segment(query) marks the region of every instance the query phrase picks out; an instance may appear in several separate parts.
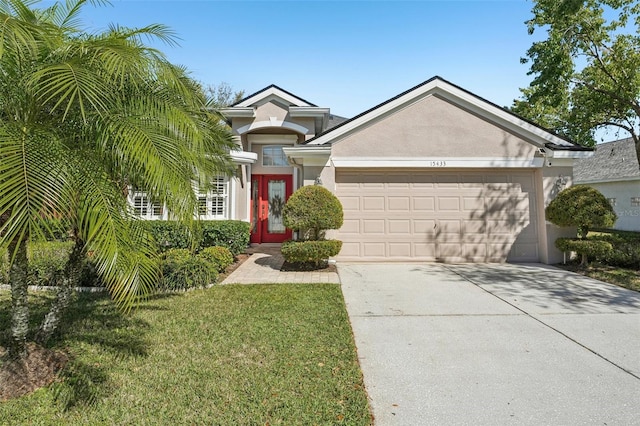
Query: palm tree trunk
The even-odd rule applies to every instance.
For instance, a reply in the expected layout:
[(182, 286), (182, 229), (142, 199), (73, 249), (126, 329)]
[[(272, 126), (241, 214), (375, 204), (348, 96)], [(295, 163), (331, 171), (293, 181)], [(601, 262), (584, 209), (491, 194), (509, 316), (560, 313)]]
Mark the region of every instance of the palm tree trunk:
[(36, 338), (37, 343), (43, 345), (52, 337), (54, 333), (59, 327), (62, 316), (69, 306), (71, 302), (73, 294), (73, 288), (79, 285), (82, 265), (83, 248), (84, 244), (76, 238), (76, 242), (68, 260), (55, 301), (52, 304), (42, 323), (39, 328)]
[(18, 358), (22, 358), (26, 357), (26, 344), (29, 325), (28, 284), (28, 265), (26, 240), (23, 238), (18, 240), (13, 240), (9, 245), (9, 256), (13, 256), (13, 260), (9, 272), (9, 279), (11, 287), (11, 298), (12, 302), (11, 319), (11, 334), (12, 340), (9, 349), (9, 354), (13, 357)]

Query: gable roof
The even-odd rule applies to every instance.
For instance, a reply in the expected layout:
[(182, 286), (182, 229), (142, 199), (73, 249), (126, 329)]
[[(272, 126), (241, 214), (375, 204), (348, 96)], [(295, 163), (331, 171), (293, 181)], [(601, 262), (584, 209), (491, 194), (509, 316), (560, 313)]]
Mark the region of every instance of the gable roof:
[(436, 95), (445, 99), (500, 126), (509, 130), (534, 144), (540, 148), (546, 148), (552, 151), (590, 151), (594, 149), (580, 146), (530, 121), (518, 116), (510, 111), (453, 84), (438, 76), (435, 76), (376, 106), (319, 134), (305, 142), (306, 145), (319, 145), (330, 144), (358, 130), (373, 121), (420, 99), (432, 95)]
[(593, 157), (576, 160), (574, 164), (574, 178), (577, 183), (593, 183), (603, 181), (617, 181), (629, 179), (640, 179), (640, 167), (637, 160), (633, 138), (627, 138), (616, 141), (604, 143), (597, 145)]
[(316, 107), (318, 106), (305, 100), (281, 88), (274, 84), (272, 84), (242, 99), (231, 106), (232, 107), (249, 107), (267, 98), (275, 96), (286, 101), (295, 106), (303, 106)]

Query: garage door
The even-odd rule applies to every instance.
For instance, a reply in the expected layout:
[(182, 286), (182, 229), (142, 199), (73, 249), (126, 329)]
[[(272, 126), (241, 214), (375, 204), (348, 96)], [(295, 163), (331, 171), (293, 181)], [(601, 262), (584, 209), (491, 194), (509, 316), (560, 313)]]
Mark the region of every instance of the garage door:
[(422, 260), (426, 261), (467, 262), (539, 261), (538, 251), (534, 171), (461, 170), (457, 171), (418, 171), (336, 170), (336, 192), (343, 205), (345, 218), (338, 237), (343, 241), (343, 248), (338, 259), (345, 261)]

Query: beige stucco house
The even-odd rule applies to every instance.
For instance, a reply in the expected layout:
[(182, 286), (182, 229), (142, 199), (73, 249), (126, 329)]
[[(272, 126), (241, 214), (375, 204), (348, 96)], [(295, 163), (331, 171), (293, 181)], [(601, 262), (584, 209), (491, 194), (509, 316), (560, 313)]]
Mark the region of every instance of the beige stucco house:
[(332, 115), (329, 108), (319, 107), (272, 84), (222, 111), (237, 138), (238, 150), (232, 154), (239, 167), (235, 178), (220, 180), (216, 194), (202, 194), (203, 217), (239, 219), (252, 222), (252, 243), (280, 242), (293, 236), (282, 224), (282, 207), (293, 191), (303, 185), (321, 184), (336, 194), (343, 204), (345, 216), (343, 227), (331, 235), (345, 242), (337, 260), (352, 261), (534, 262), (554, 263), (562, 259), (552, 243), (563, 231), (544, 221), (544, 208), (560, 190), (571, 184), (574, 159), (592, 155), (591, 150), (580, 147), (512, 114), (505, 110), (437, 76), (348, 120)]
[(589, 185), (599, 190), (611, 203), (618, 217), (614, 227), (615, 229), (631, 231), (640, 231), (640, 172), (633, 138), (627, 138), (597, 145), (593, 157), (577, 160), (574, 169), (575, 183)]

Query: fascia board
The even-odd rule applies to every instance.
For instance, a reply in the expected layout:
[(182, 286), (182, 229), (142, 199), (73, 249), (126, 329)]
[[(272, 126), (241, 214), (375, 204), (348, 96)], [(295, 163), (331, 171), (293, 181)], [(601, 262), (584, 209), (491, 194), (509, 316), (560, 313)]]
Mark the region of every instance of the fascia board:
[(255, 153), (246, 151), (233, 150), (229, 152), (231, 159), (234, 163), (243, 164), (251, 164), (256, 162), (259, 154)]
[(289, 107), (289, 112), (292, 117), (322, 117), (329, 114), (330, 110), (329, 108), (315, 107), (295, 107), (291, 106), (293, 107)]
[(557, 158), (576, 159), (592, 158), (594, 154), (594, 151), (581, 151), (563, 150), (559, 150), (545, 149), (545, 152), (548, 158)]
[(246, 99), (242, 102), (236, 105), (238, 107), (248, 107), (260, 102), (264, 99), (270, 96), (274, 96), (280, 98), (288, 103), (300, 106), (305, 106), (307, 107), (312, 106), (300, 99), (282, 91), (275, 88), (269, 88), (269, 89), (254, 96)]
[(332, 162), (335, 167), (364, 168), (428, 168), (437, 169), (460, 168), (541, 168), (544, 164), (544, 159), (540, 157), (528, 158), (470, 158), (442, 157), (416, 158), (418, 157), (404, 158), (400, 157), (392, 158), (332, 157)]
[(309, 145), (321, 145), (331, 142), (336, 142), (370, 122), (394, 112), (428, 96), (438, 96), (496, 124), (529, 141), (537, 147), (542, 148), (549, 142), (562, 146), (572, 146), (570, 143), (499, 108), (473, 95), (455, 87), (439, 79), (436, 79), (388, 103), (382, 105), (369, 113), (326, 134), (309, 143)]
[(231, 107), (229, 108), (223, 108), (218, 111), (223, 115), (228, 118), (255, 118), (255, 109), (252, 107)]
[(576, 180), (576, 183), (583, 184), (615, 183), (626, 182), (631, 184), (640, 183), (640, 177), (620, 177), (622, 178), (601, 179), (579, 180), (581, 181)]

